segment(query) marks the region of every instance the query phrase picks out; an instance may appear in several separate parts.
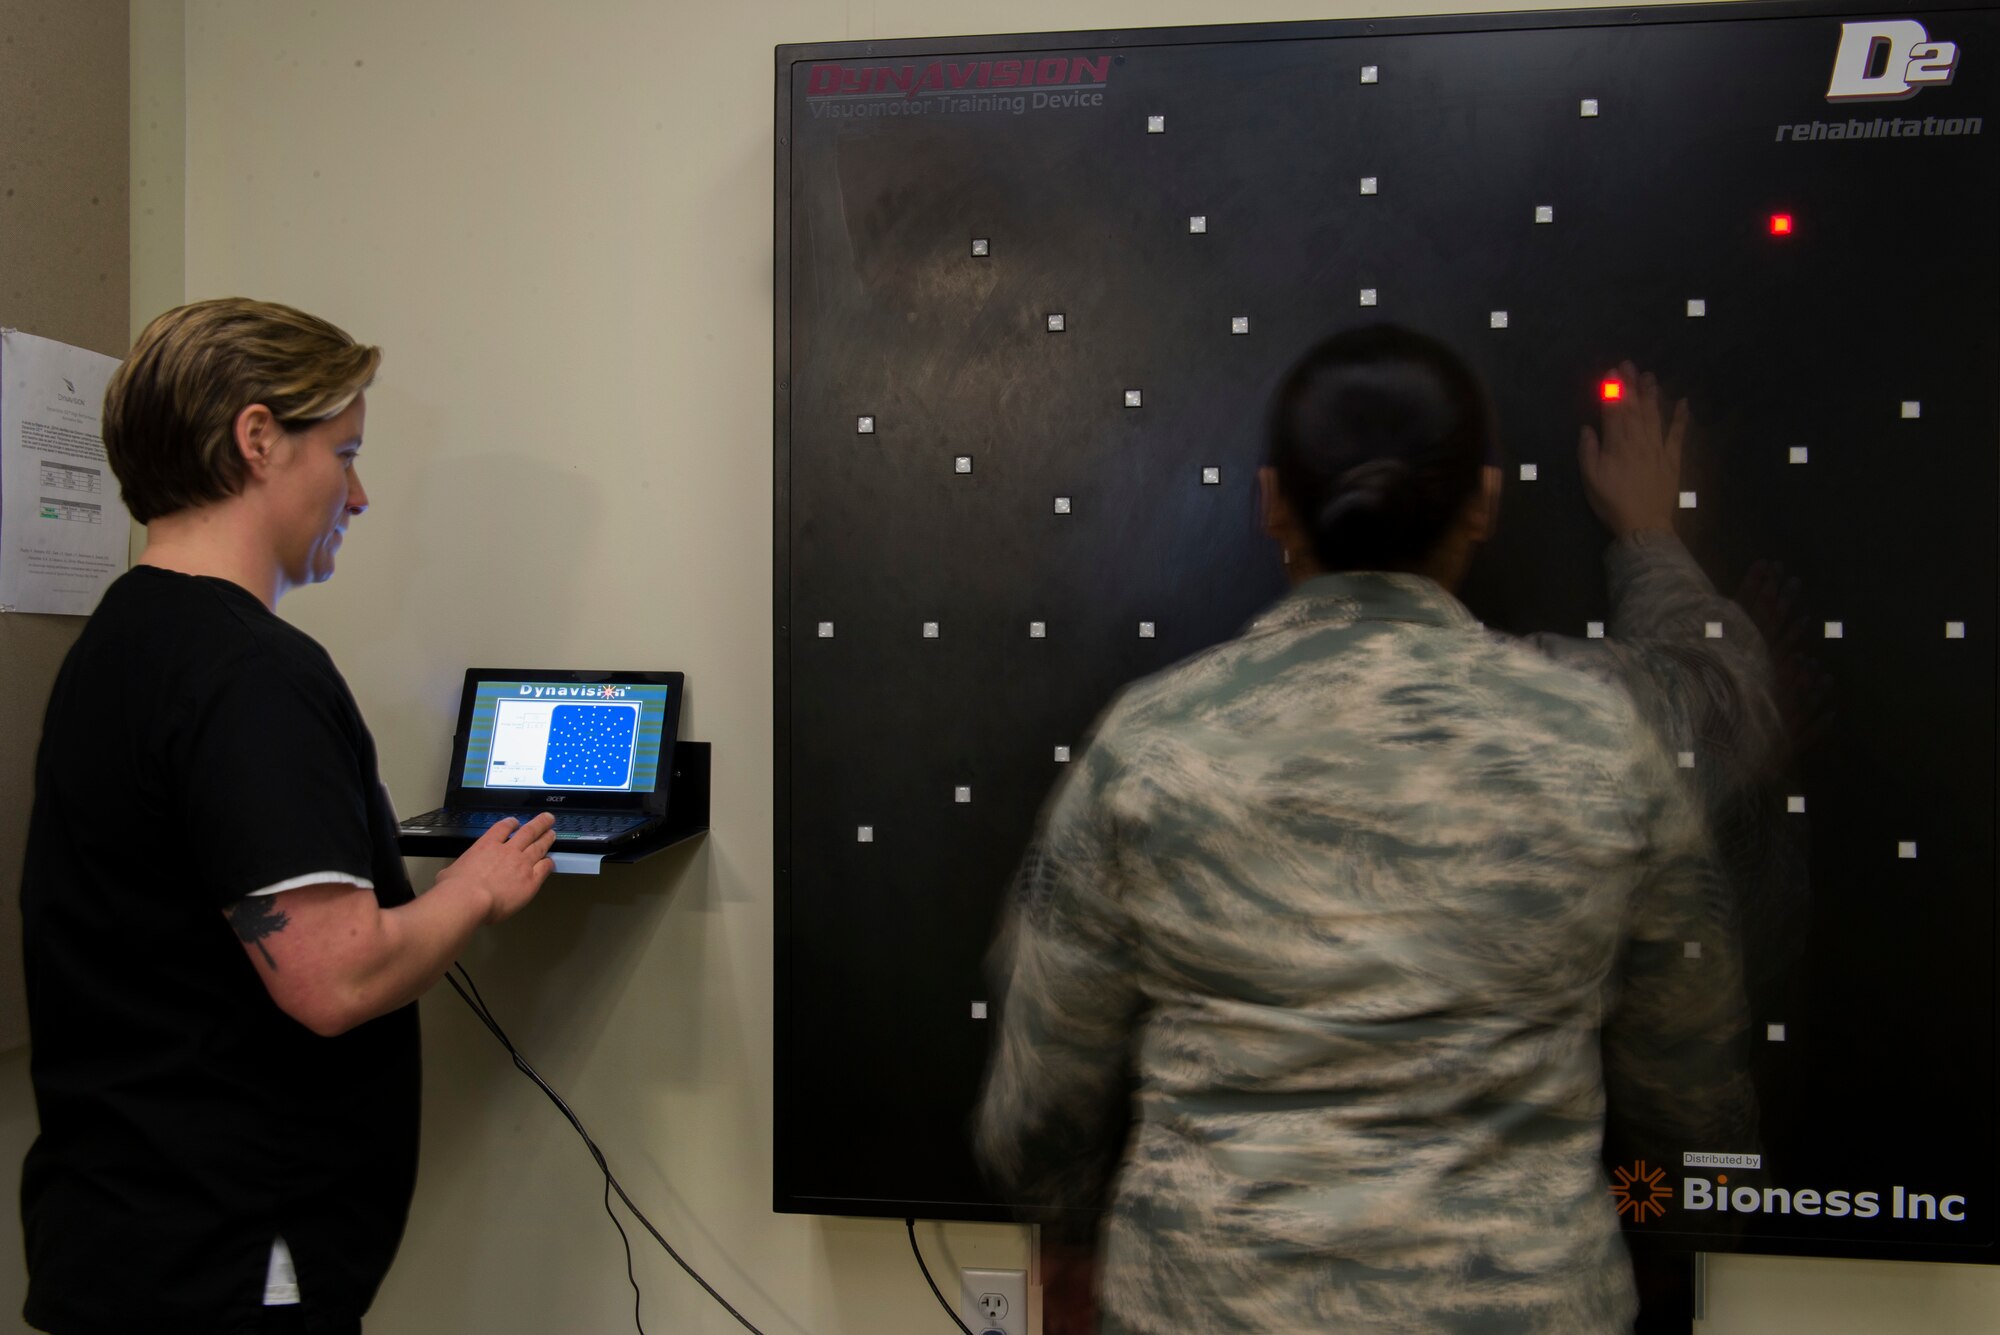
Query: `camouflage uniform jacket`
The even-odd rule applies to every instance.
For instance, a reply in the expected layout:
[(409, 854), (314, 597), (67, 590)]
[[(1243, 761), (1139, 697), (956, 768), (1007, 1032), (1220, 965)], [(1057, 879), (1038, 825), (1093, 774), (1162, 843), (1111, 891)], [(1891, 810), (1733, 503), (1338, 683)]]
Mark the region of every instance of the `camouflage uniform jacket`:
[[(1438, 584), (1410, 574), (1347, 574), (1308, 580), (1232, 640), (1123, 691), (1050, 804), (1017, 879), (994, 956), (1005, 1001), (976, 1133), (981, 1158), (1011, 1198), (1084, 1212), (1108, 1205), (1098, 1304), (1106, 1332), (1605, 1332), (1630, 1328), (1636, 1299), (1599, 1155), (1605, 1100), (1599, 1029), (1621, 971), (1646, 1034), (1638, 1052), (1713, 1055), (1742, 1029), (1728, 986), (1690, 985), (1688, 940), (1726, 938), (1696, 801), (1620, 676), (1648, 671), (1643, 649), (1579, 670), (1524, 642), (1488, 632)], [(1714, 593), (1677, 543), (1614, 553), (1614, 597), (1657, 602), (1659, 618), (1716, 615)]]

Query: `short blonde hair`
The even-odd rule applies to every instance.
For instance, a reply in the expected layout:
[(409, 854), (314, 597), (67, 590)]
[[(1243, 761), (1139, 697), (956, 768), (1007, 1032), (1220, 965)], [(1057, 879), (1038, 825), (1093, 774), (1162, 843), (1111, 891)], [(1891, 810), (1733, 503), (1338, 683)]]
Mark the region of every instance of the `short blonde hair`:
[(238, 494), (246, 481), (246, 466), (235, 445), (234, 422), (243, 408), (262, 403), (288, 431), (338, 416), (371, 384), (381, 360), (380, 348), (360, 344), (331, 323), (284, 305), (230, 297), (194, 303), (166, 312), (150, 322), (108, 384), (103, 410), (103, 440), (129, 512), (141, 523)]

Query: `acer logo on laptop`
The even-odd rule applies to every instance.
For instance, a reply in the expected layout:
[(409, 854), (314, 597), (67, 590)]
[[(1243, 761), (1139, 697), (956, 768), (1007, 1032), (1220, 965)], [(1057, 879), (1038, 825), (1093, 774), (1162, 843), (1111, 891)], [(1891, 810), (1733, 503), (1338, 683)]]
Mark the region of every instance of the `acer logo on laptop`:
[(1954, 77), (1960, 53), (1954, 42), (1933, 42), (1922, 24), (1910, 18), (1843, 23), (1841, 40), (1825, 100), (1835, 103), (1904, 100), (1914, 96), (1925, 87), (1950, 85)]

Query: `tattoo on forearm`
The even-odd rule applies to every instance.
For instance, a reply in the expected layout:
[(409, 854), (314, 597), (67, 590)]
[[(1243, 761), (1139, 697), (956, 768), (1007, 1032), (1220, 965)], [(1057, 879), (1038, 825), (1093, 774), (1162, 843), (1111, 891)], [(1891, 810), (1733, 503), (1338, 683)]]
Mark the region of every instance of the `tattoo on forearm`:
[(227, 916), (238, 938), (247, 944), (256, 944), (267, 964), (274, 972), (279, 967), (263, 943), (263, 938), (276, 934), (288, 925), (289, 919), (270, 896), (245, 897), (229, 910)]

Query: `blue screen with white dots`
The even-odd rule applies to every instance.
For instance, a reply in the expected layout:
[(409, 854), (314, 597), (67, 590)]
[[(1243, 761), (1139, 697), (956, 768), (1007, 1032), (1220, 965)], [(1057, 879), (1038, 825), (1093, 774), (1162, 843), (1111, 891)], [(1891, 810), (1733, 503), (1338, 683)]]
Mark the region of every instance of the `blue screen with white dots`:
[(610, 788), (629, 788), (636, 731), (637, 706), (580, 704), (555, 706), (548, 736), (542, 780), (546, 786)]

